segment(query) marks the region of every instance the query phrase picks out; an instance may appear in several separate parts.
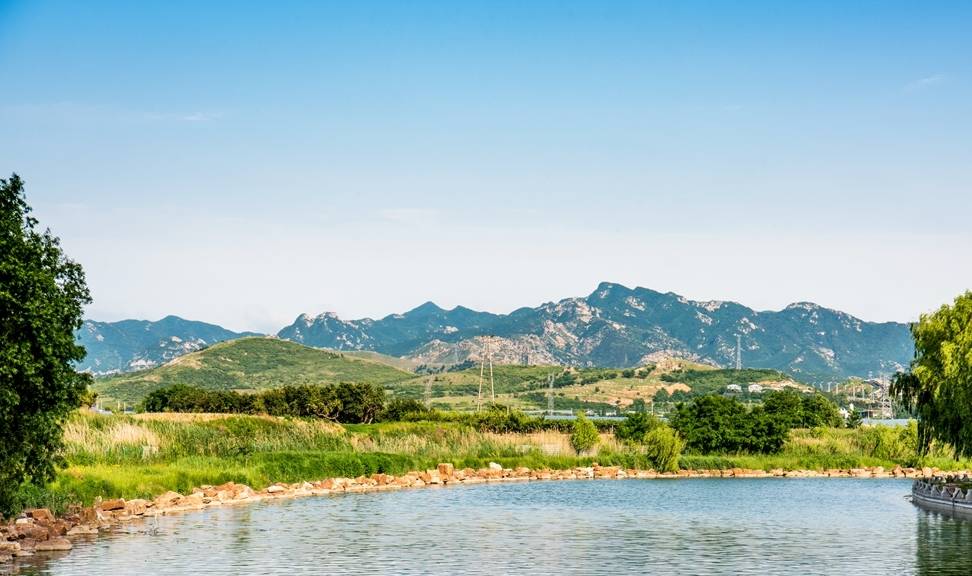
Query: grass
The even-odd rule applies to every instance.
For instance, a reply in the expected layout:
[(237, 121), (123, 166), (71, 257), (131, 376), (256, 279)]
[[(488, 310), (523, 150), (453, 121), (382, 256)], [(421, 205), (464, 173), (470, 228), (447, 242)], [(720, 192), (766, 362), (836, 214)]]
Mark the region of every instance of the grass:
[[(60, 511), (73, 502), (90, 503), (97, 497), (150, 498), (169, 490), (185, 493), (195, 486), (233, 481), (260, 489), (274, 482), (293, 482), (339, 476), (350, 477), (380, 472), (393, 474), (431, 468), (443, 461), (461, 468), (482, 468), (495, 461), (507, 467), (562, 468), (598, 464), (640, 468), (651, 467), (640, 448), (619, 443), (610, 433), (601, 433), (597, 448), (579, 456), (571, 449), (567, 433), (552, 431), (515, 434), (483, 433), (462, 422), (391, 422), (342, 426), (318, 420), (290, 419), (261, 416), (164, 414), (113, 416), (83, 412), (73, 415), (65, 427), (66, 465), (47, 489), (25, 489), (22, 500), (25, 506), (45, 506)], [(936, 466), (944, 470), (971, 469), (972, 462), (952, 460), (942, 448), (919, 460), (914, 455), (914, 428), (879, 428), (794, 430), (779, 455), (682, 455), (681, 468), (708, 469), (742, 468), (759, 469), (804, 469), (853, 468), (869, 466)]]
[(416, 378), (414, 374), (369, 358), (350, 356), (337, 352), (321, 350), (274, 338), (252, 337), (238, 339), (217, 344), (203, 350), (182, 356), (165, 365), (148, 370), (96, 379), (94, 388), (101, 399), (135, 404), (156, 389), (177, 384), (183, 384), (211, 390), (259, 390), (289, 385), (338, 383), (343, 381), (369, 383), (386, 386)]
[(858, 429), (846, 429), (826, 428), (793, 430), (781, 453), (766, 455), (738, 454), (734, 455), (683, 455), (680, 461), (681, 468), (709, 469), (744, 468), (766, 470), (779, 469), (792, 470), (805, 469), (814, 470), (841, 469), (882, 466), (889, 470), (896, 466), (909, 467), (929, 466), (949, 470), (972, 470), (972, 460), (955, 460), (944, 446), (935, 447), (928, 456), (918, 457), (915, 450), (915, 427), (913, 422), (909, 427), (866, 427)]

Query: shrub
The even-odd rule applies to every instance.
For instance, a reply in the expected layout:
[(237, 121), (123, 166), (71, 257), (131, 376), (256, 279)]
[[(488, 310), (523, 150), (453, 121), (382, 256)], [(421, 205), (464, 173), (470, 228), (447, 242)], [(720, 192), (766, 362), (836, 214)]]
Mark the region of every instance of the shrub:
[(425, 405), (418, 401), (413, 399), (405, 399), (400, 398), (394, 399), (386, 404), (380, 420), (387, 421), (419, 420), (430, 415), (430, 411)]
[(635, 413), (633, 414), (628, 414), (624, 421), (617, 425), (615, 429), (615, 436), (620, 440), (636, 442), (642, 442), (647, 434), (653, 430), (663, 425), (660, 420), (650, 415), (642, 413)]
[(578, 412), (572, 426), (572, 432), (570, 438), (571, 445), (578, 454), (592, 449), (598, 442), (599, 438), (597, 430), (595, 426), (586, 416), (583, 412)]
[(676, 431), (667, 426), (659, 425), (646, 433), (643, 439), (645, 446), (645, 455), (652, 467), (656, 470), (664, 472), (674, 472), (678, 470), (680, 458), (684, 443)]
[(243, 394), (233, 391), (214, 391), (182, 385), (175, 385), (157, 390), (148, 395), (140, 407), (142, 411), (155, 412), (265, 413), (276, 416), (315, 417), (346, 423), (369, 423), (375, 421), (384, 409), (384, 390), (378, 385), (367, 383), (340, 383), (335, 385), (317, 386), (286, 386), (253, 394)]

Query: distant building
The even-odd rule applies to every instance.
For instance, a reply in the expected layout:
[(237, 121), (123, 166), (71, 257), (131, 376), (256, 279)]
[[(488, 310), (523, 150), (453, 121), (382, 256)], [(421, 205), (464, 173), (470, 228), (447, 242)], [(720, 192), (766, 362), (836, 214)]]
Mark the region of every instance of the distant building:
[(741, 393), (742, 391), (742, 387), (738, 384), (731, 384), (727, 386), (726, 391), (729, 393)]
[(747, 391), (751, 394), (758, 394), (763, 392), (763, 387), (759, 384), (751, 384), (747, 387)]

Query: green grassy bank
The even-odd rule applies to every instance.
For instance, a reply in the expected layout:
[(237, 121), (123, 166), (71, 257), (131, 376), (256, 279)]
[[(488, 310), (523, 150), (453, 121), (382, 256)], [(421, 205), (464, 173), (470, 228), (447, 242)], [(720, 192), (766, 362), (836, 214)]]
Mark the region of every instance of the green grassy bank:
[[(225, 416), (184, 414), (112, 416), (78, 413), (67, 423), (65, 465), (49, 488), (24, 491), (22, 505), (63, 509), (72, 502), (90, 503), (97, 497), (152, 497), (171, 489), (183, 493), (196, 486), (234, 481), (260, 489), (274, 482), (293, 482), (338, 476), (351, 477), (379, 472), (394, 474), (434, 467), (439, 462), (451, 462), (458, 467), (482, 468), (493, 460), (507, 467), (564, 468), (598, 463), (648, 469), (641, 447), (620, 443), (610, 434), (603, 434), (593, 452), (578, 456), (571, 449), (567, 434), (556, 431), (510, 434), (484, 433), (462, 422), (393, 422), (342, 426), (318, 420), (289, 419), (260, 416)], [(794, 430), (781, 452), (773, 455), (683, 455), (679, 464), (684, 468), (812, 469), (930, 465), (946, 469), (971, 468), (972, 463), (955, 461), (938, 452), (920, 462), (914, 458), (913, 429), (868, 428), (855, 430), (841, 429)]]

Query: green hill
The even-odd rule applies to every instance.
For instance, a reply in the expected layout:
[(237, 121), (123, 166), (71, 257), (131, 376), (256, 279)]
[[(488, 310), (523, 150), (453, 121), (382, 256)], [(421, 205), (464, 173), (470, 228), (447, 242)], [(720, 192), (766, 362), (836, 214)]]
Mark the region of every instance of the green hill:
[(162, 366), (148, 370), (95, 379), (94, 389), (102, 400), (137, 403), (154, 390), (176, 384), (181, 384), (214, 390), (251, 391), (290, 385), (334, 383), (344, 381), (390, 385), (416, 378), (414, 374), (374, 360), (353, 357), (336, 352), (316, 349), (274, 338), (250, 337), (219, 343), (203, 350), (182, 356)]

